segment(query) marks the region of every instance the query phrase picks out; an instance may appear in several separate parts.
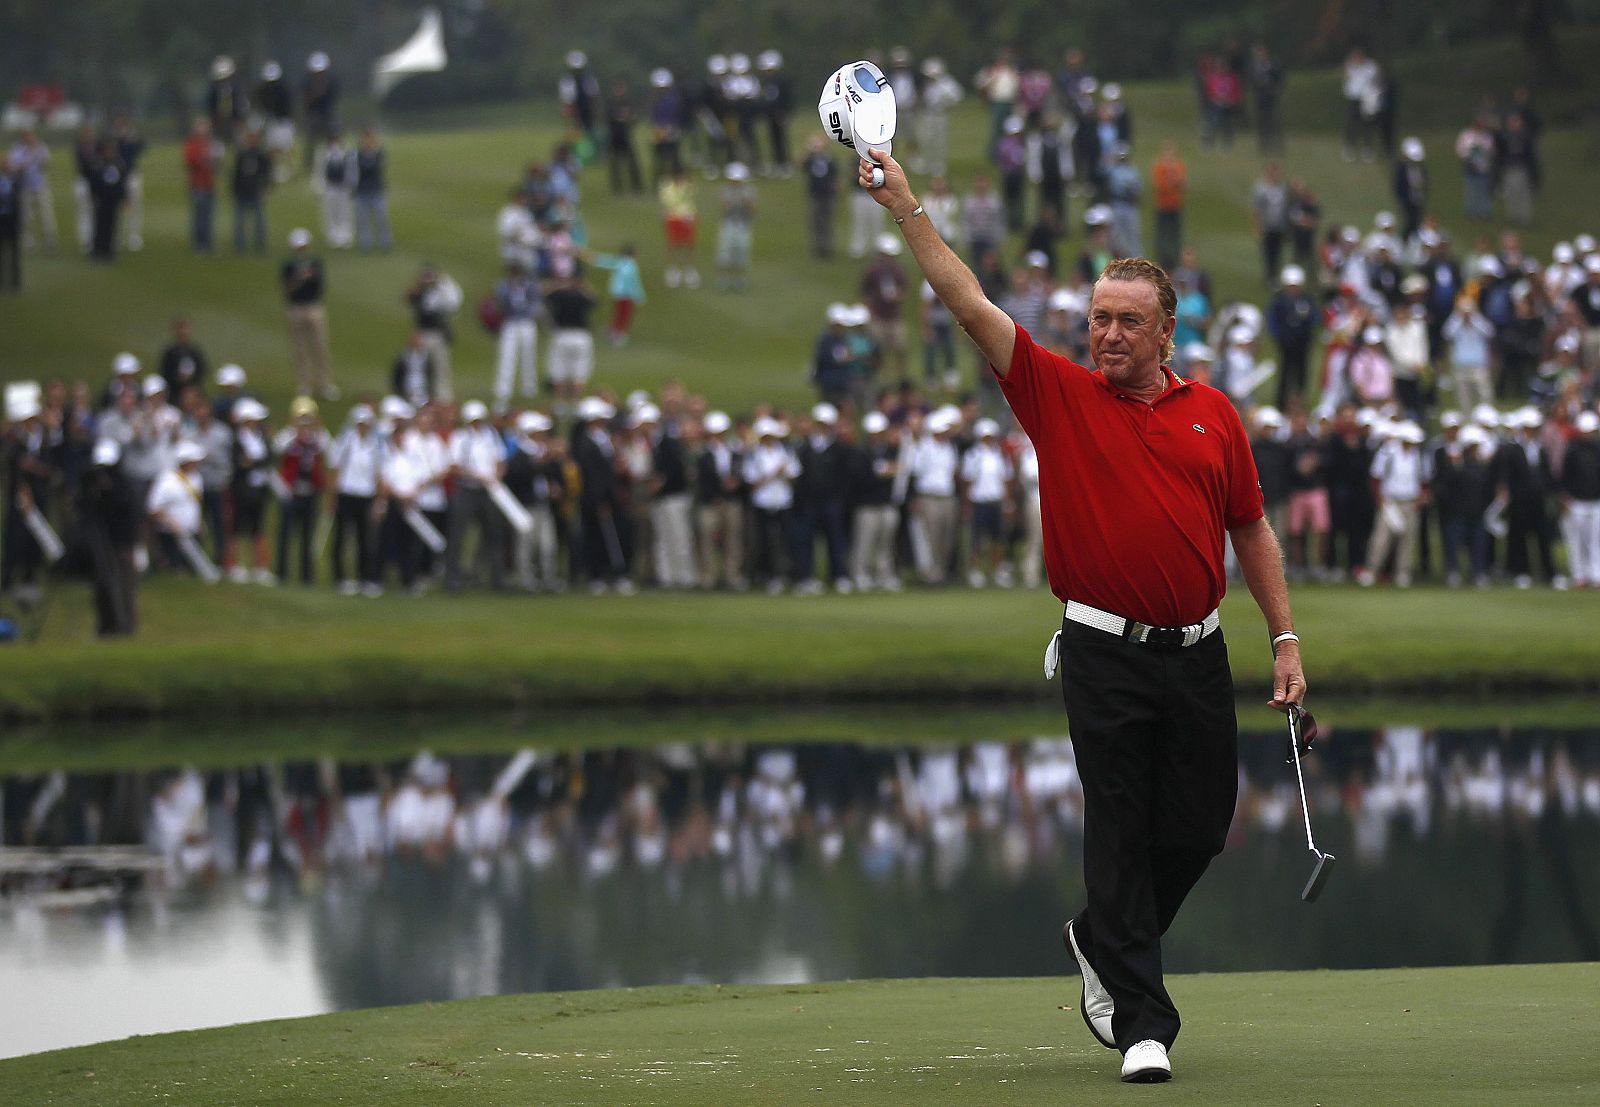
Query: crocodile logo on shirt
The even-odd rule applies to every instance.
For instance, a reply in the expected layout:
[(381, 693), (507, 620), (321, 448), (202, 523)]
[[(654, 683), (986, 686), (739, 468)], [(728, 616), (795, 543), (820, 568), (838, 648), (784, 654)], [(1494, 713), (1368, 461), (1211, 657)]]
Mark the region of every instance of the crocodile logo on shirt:
[(1192, 429), (1202, 434), (1206, 434), (1206, 428), (1200, 424), (1196, 423), (1192, 425)]

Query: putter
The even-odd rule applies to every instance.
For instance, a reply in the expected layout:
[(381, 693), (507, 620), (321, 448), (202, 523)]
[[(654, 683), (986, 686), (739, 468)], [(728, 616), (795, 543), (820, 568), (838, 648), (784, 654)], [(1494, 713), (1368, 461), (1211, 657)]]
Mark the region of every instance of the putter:
[[(895, 93), (881, 70), (871, 62), (863, 60), (846, 64), (832, 73), (826, 81), (818, 104), (819, 116), (826, 132), (836, 141), (857, 153), (864, 160), (871, 161), (866, 152), (872, 147), (891, 153), (897, 118)], [(872, 174), (872, 188), (878, 188), (884, 185), (883, 169), (875, 164)]]
[(1317, 734), (1316, 721), (1297, 704), (1291, 702), (1287, 713), (1290, 749), (1298, 783), (1308, 847), (1316, 858), (1312, 872), (1299, 898), (1304, 902), (1314, 902), (1327, 884), (1336, 859), (1333, 854), (1319, 851), (1314, 843), (1309, 816), (1309, 810), (1300, 761), (1302, 750), (1309, 754)]

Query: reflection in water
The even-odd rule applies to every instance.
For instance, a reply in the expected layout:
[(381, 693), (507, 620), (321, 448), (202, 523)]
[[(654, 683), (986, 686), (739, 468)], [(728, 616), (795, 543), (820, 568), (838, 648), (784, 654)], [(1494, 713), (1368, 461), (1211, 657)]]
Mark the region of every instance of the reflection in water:
[[(1064, 974), (1058, 924), (1080, 906), (1081, 796), (1070, 742), (1053, 739), (908, 749), (838, 745), (547, 752), (371, 764), (296, 763), (214, 772), (52, 774), (0, 782), (0, 976), (34, 983), (36, 1002), (94, 1006), (96, 978), (69, 970), (113, 948), (151, 980), (193, 969), (198, 950), (253, 925), (258, 942), (215, 970), (213, 989), (278, 958), (289, 976), (313, 966), (323, 995), (305, 994), (296, 1013), (508, 992), (695, 981), (771, 982), (870, 976)], [(1600, 841), (1600, 732), (1433, 732), (1394, 726), (1370, 735), (1340, 733), (1307, 762), (1319, 837), (1342, 858), (1336, 882), (1314, 908), (1295, 900), (1305, 863), (1295, 788), (1277, 735), (1245, 736), (1239, 807), (1229, 844), (1167, 940), (1169, 969), (1340, 967), (1600, 958), (1592, 916)], [(153, 1028), (107, 1024), (99, 1036)], [(229, 1008), (211, 1019), (253, 1017)]]

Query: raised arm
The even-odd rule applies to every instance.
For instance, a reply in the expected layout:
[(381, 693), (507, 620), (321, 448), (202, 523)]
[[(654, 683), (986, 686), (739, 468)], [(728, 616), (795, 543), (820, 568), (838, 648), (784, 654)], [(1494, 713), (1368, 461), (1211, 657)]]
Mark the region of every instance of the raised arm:
[[(1009, 372), (1016, 331), (1013, 320), (986, 298), (975, 275), (944, 241), (915, 199), (901, 165), (887, 154), (875, 149), (868, 152), (882, 167), (886, 183), (880, 188), (870, 190), (870, 195), (893, 216), (932, 289), (1002, 378)], [(872, 163), (861, 161), (857, 179), (862, 188), (870, 184)]]

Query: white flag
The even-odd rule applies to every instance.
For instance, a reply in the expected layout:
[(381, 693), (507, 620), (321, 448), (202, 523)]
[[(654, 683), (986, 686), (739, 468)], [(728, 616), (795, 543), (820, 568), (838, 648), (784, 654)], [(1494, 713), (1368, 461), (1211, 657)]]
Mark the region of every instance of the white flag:
[(381, 100), (400, 80), (411, 74), (442, 71), (446, 66), (447, 60), (440, 12), (433, 7), (424, 10), (419, 28), (407, 42), (397, 50), (383, 56), (375, 63), (373, 83), (375, 95)]

